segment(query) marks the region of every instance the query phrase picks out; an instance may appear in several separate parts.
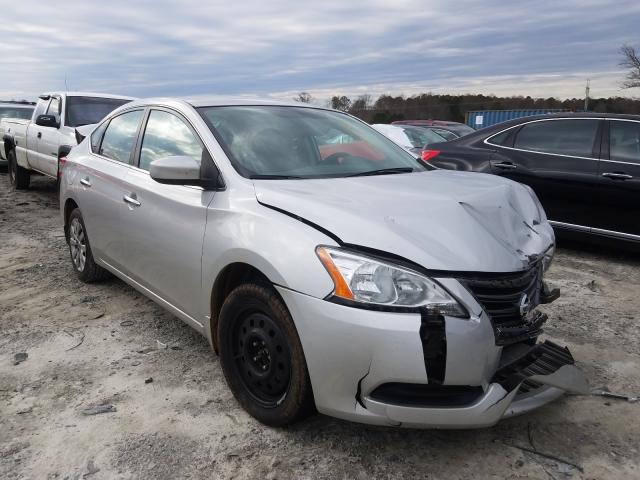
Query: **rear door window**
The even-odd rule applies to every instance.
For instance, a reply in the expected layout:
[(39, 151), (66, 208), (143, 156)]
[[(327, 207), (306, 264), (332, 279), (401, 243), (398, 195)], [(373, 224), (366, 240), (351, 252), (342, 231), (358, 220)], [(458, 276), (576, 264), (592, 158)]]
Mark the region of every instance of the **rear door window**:
[(143, 110), (135, 110), (115, 117), (110, 121), (106, 129), (99, 151), (100, 155), (124, 163), (130, 163), (131, 156), (137, 137), (138, 128), (144, 112)]
[(624, 121), (610, 121), (610, 136), (609, 140), (610, 150), (610, 159), (616, 161), (640, 164), (640, 122)]
[(561, 120), (548, 120), (529, 123), (524, 125), (517, 134), (514, 144), (515, 148), (537, 152), (581, 157), (594, 158), (593, 151), (600, 120), (594, 119), (563, 119)]

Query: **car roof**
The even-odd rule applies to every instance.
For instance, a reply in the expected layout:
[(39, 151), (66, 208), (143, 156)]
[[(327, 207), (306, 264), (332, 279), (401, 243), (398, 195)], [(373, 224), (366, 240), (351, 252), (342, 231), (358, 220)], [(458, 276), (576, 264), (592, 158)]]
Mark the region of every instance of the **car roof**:
[(538, 120), (553, 119), (589, 118), (602, 119), (610, 118), (615, 119), (619, 119), (640, 120), (640, 115), (626, 114), (600, 113), (586, 112), (559, 112), (555, 113), (545, 114), (539, 115), (527, 116), (509, 120), (496, 124), (487, 127), (476, 131), (481, 132), (490, 129), (501, 129), (527, 122)]
[(284, 101), (272, 99), (258, 98), (234, 97), (221, 97), (212, 96), (208, 97), (182, 98), (182, 100), (196, 108), (201, 107), (224, 106), (289, 106), (304, 107), (320, 109), (326, 109), (326, 108), (311, 104), (301, 102), (289, 101)]

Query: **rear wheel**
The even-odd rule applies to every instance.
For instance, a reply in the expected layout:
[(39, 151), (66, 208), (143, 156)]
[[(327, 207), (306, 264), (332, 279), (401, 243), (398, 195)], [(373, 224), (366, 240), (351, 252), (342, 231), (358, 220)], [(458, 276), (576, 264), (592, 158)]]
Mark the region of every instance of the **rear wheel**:
[(19, 190), (28, 189), (30, 182), (30, 174), (28, 170), (18, 165), (16, 157), (15, 150), (11, 149), (7, 154), (8, 166), (9, 179), (11, 184), (15, 189)]
[(283, 426), (301, 419), (313, 412), (314, 408), (311, 386), (301, 345), (292, 319), (282, 300), (270, 286), (250, 283), (239, 286), (227, 297), (221, 309), (218, 327), (218, 335), (221, 366), (228, 383), (237, 400), (250, 414), (263, 423), (272, 426)]
[(104, 269), (95, 263), (92, 253), (83, 219), (80, 210), (77, 208), (71, 212), (69, 219), (68, 236), (70, 253), (73, 266), (79, 279), (85, 283), (89, 283), (99, 281), (109, 277), (109, 272)]

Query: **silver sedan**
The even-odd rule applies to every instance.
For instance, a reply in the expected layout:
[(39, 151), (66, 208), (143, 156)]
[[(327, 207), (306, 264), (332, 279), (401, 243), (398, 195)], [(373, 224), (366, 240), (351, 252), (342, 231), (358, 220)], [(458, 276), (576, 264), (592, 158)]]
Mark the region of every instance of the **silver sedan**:
[(447, 171), (427, 171), (424, 164), (363, 122), (344, 113), (304, 105), (246, 101), (164, 100), (135, 101), (114, 111), (68, 156), (60, 184), (61, 211), (74, 269), (81, 280), (92, 283), (113, 273), (205, 335), (217, 353), (228, 384), (240, 404), (253, 416), (268, 425), (287, 425), (315, 411), (342, 418), (372, 424), (417, 427), (467, 428), (492, 425), (504, 417), (528, 411), (555, 399), (565, 391), (584, 392), (587, 386), (568, 349), (538, 338), (548, 317), (535, 309), (559, 295), (542, 280), (554, 251), (554, 234), (534, 193), (525, 186), (495, 176)]

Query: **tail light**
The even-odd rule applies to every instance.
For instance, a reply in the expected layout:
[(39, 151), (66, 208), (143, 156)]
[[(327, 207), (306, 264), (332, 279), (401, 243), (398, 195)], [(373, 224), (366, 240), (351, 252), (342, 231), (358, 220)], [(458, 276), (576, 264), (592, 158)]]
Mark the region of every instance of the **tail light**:
[(422, 150), (421, 152), (421, 156), (422, 160), (427, 162), (434, 158), (440, 154), (440, 150)]
[(62, 175), (62, 172), (64, 167), (67, 160), (67, 157), (65, 156), (58, 158), (58, 173), (57, 175), (59, 179)]

